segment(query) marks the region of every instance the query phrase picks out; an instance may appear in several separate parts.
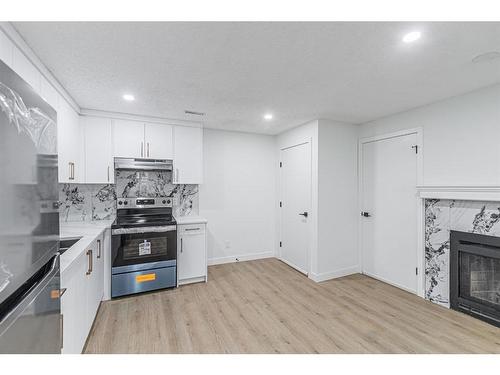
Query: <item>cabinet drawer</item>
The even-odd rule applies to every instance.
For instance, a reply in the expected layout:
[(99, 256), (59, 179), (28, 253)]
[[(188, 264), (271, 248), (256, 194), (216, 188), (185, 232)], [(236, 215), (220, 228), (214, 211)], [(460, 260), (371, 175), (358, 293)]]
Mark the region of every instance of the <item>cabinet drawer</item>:
[(176, 286), (177, 275), (176, 274), (176, 267), (166, 267), (157, 269), (119, 274), (112, 275), (111, 286), (111, 296), (116, 297), (124, 295), (132, 294)]
[(178, 225), (177, 229), (179, 235), (196, 234), (201, 234), (205, 233), (205, 224), (187, 224), (183, 225)]

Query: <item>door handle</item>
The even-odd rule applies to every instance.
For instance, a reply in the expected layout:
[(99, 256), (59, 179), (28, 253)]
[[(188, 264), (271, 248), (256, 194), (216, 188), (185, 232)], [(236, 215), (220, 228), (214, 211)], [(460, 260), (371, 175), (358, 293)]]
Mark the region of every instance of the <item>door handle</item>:
[(362, 211), (361, 214), (361, 216), (366, 217), (371, 217), (370, 213), (368, 212), (366, 212)]
[(308, 212), (302, 212), (304, 213), (299, 213), (299, 215), (304, 216), (306, 219), (308, 216)]

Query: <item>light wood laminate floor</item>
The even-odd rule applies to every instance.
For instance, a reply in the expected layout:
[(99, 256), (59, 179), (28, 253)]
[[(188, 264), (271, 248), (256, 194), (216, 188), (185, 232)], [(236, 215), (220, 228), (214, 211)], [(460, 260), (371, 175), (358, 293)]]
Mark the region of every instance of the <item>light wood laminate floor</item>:
[(86, 353), (500, 353), (500, 329), (468, 316), (436, 305), (404, 291), (363, 275), (353, 275), (317, 284), (276, 259), (264, 259), (209, 267), (209, 283), (193, 284), (175, 289), (129, 297), (102, 303), (86, 347)]

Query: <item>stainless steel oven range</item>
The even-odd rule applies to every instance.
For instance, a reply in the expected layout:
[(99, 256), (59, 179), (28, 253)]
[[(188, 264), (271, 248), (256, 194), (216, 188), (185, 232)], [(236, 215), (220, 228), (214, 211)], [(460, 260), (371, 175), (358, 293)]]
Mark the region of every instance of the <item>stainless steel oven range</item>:
[(176, 257), (177, 253), (177, 240), (176, 223), (172, 215), (172, 199), (167, 197), (158, 197), (154, 198), (118, 198), (117, 203), (117, 218), (112, 227), (112, 264), (111, 297), (117, 297), (164, 288), (175, 287), (177, 283)]

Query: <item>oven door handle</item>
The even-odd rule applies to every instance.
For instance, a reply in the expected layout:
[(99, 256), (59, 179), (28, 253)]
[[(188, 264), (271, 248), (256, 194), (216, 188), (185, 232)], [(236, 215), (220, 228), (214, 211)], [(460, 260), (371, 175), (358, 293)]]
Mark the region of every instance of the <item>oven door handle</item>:
[(116, 228), (112, 229), (112, 235), (131, 234), (151, 233), (176, 231), (176, 225), (169, 225), (167, 226), (150, 226), (146, 227), (126, 228)]

